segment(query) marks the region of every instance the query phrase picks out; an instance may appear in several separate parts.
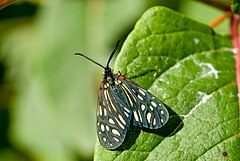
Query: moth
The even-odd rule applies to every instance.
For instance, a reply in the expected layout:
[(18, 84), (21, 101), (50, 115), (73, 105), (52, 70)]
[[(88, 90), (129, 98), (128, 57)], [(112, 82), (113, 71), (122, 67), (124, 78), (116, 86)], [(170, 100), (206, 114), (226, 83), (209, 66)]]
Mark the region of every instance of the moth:
[(104, 76), (98, 92), (98, 99), (96, 117), (97, 134), (99, 141), (104, 148), (109, 149), (115, 149), (119, 147), (123, 142), (125, 138), (131, 124), (135, 126), (148, 128), (151, 129), (157, 129), (163, 127), (167, 122), (169, 118), (169, 114), (164, 104), (156, 97), (148, 91), (143, 88), (133, 81), (120, 74), (114, 74), (109, 66), (111, 60), (120, 42), (118, 41), (107, 62), (106, 66), (104, 66), (95, 61), (80, 53), (75, 53), (75, 55), (81, 56), (85, 58), (104, 69)]

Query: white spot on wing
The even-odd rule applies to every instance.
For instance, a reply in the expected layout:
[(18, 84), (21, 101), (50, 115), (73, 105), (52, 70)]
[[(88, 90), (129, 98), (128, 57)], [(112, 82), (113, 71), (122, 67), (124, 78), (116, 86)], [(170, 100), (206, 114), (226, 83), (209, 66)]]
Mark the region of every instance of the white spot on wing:
[(102, 106), (99, 106), (99, 115), (102, 116)]
[(151, 113), (147, 113), (147, 120), (149, 124), (151, 120)]
[(140, 122), (142, 122), (142, 117), (140, 111), (138, 110)]
[(153, 107), (151, 105), (149, 106), (150, 110), (154, 111), (153, 110)]
[(162, 124), (164, 121), (162, 118), (161, 120)]
[(125, 126), (126, 122), (120, 114), (118, 116), (121, 122), (122, 122)]
[(129, 109), (125, 107), (124, 110), (128, 112), (129, 114), (130, 112), (130, 110)]
[(153, 123), (154, 127), (156, 124), (156, 120), (157, 119), (153, 118)]
[(120, 136), (120, 134), (118, 130), (114, 129), (112, 129), (112, 133), (116, 135)]
[(117, 118), (116, 120), (118, 125), (123, 129), (124, 129), (124, 127)]
[(115, 137), (112, 138), (117, 142), (119, 142), (119, 139)]
[(141, 104), (141, 108), (143, 112), (144, 111), (146, 107), (145, 106), (144, 104)]
[(106, 130), (109, 131), (109, 126), (106, 125)]
[(103, 108), (103, 113), (105, 117), (107, 114), (106, 108)]
[(139, 119), (136, 111), (132, 111), (134, 112), (134, 118), (137, 120), (135, 121), (139, 121)]
[(101, 131), (105, 131), (105, 128), (103, 124), (101, 124)]
[(157, 107), (157, 104), (153, 101), (151, 101), (151, 104), (155, 107)]
[(141, 89), (139, 89), (139, 92), (144, 96), (145, 96), (145, 92)]
[(104, 137), (103, 136), (103, 141), (106, 142), (106, 138)]
[(143, 100), (143, 99), (138, 93), (137, 97), (141, 100)]
[(115, 124), (115, 123), (112, 118), (109, 118), (109, 123), (111, 124)]

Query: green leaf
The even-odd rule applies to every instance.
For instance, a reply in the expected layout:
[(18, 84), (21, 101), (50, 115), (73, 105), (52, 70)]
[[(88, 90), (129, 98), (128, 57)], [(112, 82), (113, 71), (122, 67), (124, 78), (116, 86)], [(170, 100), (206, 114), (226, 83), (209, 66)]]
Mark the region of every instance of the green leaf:
[(231, 4), (232, 2), (231, 7), (232, 12), (239, 15), (240, 13), (240, 6), (239, 5), (240, 1), (238, 0), (231, 0)]
[(115, 64), (115, 72), (119, 71), (135, 81), (140, 85), (150, 91), (167, 105), (170, 113), (170, 120), (164, 127), (158, 130), (149, 130), (131, 127), (128, 135), (122, 147), (113, 151), (106, 150), (98, 142), (95, 147), (95, 160), (151, 160), (224, 160), (236, 160), (240, 158), (239, 111), (237, 93), (237, 88), (235, 80), (235, 73), (234, 56), (231, 48), (231, 41), (229, 37), (219, 35), (213, 31), (210, 27), (195, 21), (164, 7), (155, 7), (150, 9), (140, 18), (135, 27), (125, 42)]

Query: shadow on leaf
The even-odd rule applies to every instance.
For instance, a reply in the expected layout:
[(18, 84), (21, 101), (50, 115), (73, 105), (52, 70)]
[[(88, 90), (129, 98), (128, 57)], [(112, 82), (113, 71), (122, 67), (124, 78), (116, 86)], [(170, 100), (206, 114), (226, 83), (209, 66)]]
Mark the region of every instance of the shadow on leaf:
[(139, 136), (142, 130), (143, 131), (148, 133), (152, 133), (163, 137), (169, 137), (175, 135), (178, 131), (182, 129), (183, 125), (182, 118), (178, 115), (170, 108), (166, 105), (164, 106), (168, 109), (169, 115), (169, 119), (167, 123), (161, 128), (157, 129), (150, 129), (142, 127), (138, 127), (131, 125), (124, 141), (122, 145), (118, 148), (113, 151), (120, 151), (127, 150), (131, 148), (136, 142), (136, 140)]
[(162, 127), (158, 129), (151, 129), (145, 128), (141, 128), (142, 130), (149, 133), (153, 133), (164, 137), (167, 137), (175, 135), (181, 128), (182, 130), (183, 125), (182, 118), (178, 115), (170, 108), (166, 105), (165, 106), (167, 109), (169, 113), (169, 119), (167, 123)]

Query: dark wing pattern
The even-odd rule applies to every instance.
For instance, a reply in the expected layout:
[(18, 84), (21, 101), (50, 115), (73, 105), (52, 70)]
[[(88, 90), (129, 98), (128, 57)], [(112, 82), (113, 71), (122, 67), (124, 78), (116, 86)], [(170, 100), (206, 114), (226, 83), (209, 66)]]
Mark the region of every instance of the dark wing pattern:
[(121, 145), (125, 138), (127, 132), (129, 128), (130, 122), (132, 118), (132, 112), (124, 101), (124, 98), (122, 98), (122, 94), (123, 92), (119, 85), (110, 85), (107, 83), (102, 82), (99, 92), (98, 100), (97, 117), (97, 134), (100, 142), (102, 146), (103, 146), (107, 149), (115, 149)]
[(134, 126), (138, 126), (145, 127), (151, 129), (156, 129), (160, 128), (165, 125), (169, 118), (169, 114), (164, 104), (149, 92), (141, 87), (131, 80), (122, 76), (114, 76), (114, 84), (110, 84), (103, 81), (100, 87), (98, 99), (97, 118), (97, 133), (100, 143), (107, 149), (115, 149), (120, 146), (123, 142), (130, 125), (131, 120)]
[(140, 126), (145, 127), (151, 129), (156, 129), (160, 128), (164, 125), (165, 125), (169, 118), (169, 114), (166, 108), (162, 102), (157, 98), (149, 92), (141, 87), (131, 80), (122, 76), (118, 76), (121, 81), (121, 86), (123, 89), (128, 98), (128, 101), (132, 110), (133, 114), (133, 125), (136, 126)]

